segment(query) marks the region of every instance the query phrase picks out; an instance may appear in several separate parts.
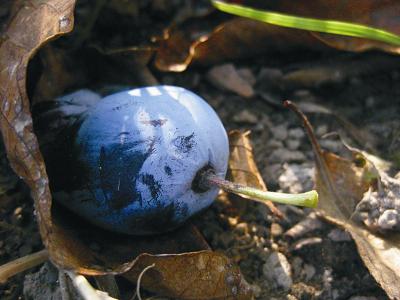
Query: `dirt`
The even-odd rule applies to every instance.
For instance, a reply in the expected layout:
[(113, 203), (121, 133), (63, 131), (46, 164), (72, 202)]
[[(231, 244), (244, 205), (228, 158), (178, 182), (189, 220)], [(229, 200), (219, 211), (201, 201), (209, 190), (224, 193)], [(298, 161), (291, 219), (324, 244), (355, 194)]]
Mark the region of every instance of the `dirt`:
[[(256, 82), (248, 81), (256, 94), (249, 98), (213, 84), (207, 74), (213, 67), (194, 67), (182, 73), (160, 73), (152, 68), (153, 75), (163, 84), (172, 84), (186, 87), (204, 97), (216, 110), (227, 129), (252, 130), (251, 138), (258, 167), (269, 189), (296, 192), (306, 191), (312, 187), (313, 157), (310, 145), (295, 115), (281, 106), (281, 102), (286, 99), (322, 105), (349, 122), (345, 125), (332, 115), (316, 113), (308, 114), (322, 145), (327, 149), (342, 154), (346, 152), (337, 136), (331, 135), (323, 139), (328, 133), (337, 132), (350, 144), (367, 149), (384, 158), (394, 161), (393, 175), (400, 170), (400, 121), (398, 117), (400, 113), (400, 67), (396, 67), (396, 58), (377, 53), (355, 54), (337, 52), (327, 54), (310, 52), (296, 52), (288, 55), (278, 54), (255, 59), (228, 62), (235, 68), (253, 76)], [(387, 299), (386, 295), (369, 273), (361, 261), (354, 243), (346, 233), (323, 221), (315, 221), (313, 210), (279, 205), (285, 217), (281, 218), (272, 215), (265, 205), (236, 197), (231, 201), (222, 195), (208, 210), (194, 220), (214, 250), (221, 251), (234, 260), (240, 267), (246, 279), (252, 286), (257, 299), (341, 299), (364, 300)], [(42, 249), (29, 192), (22, 182), (18, 183), (0, 196), (0, 264)], [(301, 80), (289, 80), (281, 75), (295, 69), (309, 71), (322, 66), (327, 70), (341, 64), (344, 60), (362, 62), (358, 66), (358, 73), (343, 67), (344, 77), (338, 81), (333, 77), (323, 82), (314, 82), (310, 73), (303, 73)], [(40, 270), (36, 268), (20, 274), (0, 286), (0, 299), (26, 299), (23, 292), (25, 275)], [(383, 56), (394, 63), (376, 72), (367, 68), (369, 62)], [(295, 225), (305, 220), (314, 220), (300, 230)], [(281, 253), (272, 260), (273, 253)], [(94, 83), (91, 88), (99, 88)]]

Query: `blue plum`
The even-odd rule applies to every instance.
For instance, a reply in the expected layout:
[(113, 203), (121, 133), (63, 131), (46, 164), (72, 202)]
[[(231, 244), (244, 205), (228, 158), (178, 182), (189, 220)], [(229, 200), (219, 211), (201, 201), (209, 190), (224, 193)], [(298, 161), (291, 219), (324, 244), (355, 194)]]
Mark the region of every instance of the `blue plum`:
[[(208, 207), (217, 195), (219, 188), (200, 189), (194, 180), (201, 170), (210, 169), (216, 174), (222, 177), (226, 174), (229, 152), (227, 134), (220, 120), (214, 111), (202, 98), (183, 88), (172, 86), (154, 86), (135, 89), (114, 94), (101, 99), (78, 118), (59, 145), (68, 149), (68, 157), (64, 159), (65, 168), (72, 169), (71, 181), (61, 186), (56, 184), (51, 187), (55, 190), (55, 199), (68, 208), (98, 226), (117, 232), (138, 235), (156, 234), (171, 230), (183, 223), (191, 216)], [(49, 172), (51, 182), (53, 176), (63, 177), (63, 167), (58, 166), (57, 172)]]

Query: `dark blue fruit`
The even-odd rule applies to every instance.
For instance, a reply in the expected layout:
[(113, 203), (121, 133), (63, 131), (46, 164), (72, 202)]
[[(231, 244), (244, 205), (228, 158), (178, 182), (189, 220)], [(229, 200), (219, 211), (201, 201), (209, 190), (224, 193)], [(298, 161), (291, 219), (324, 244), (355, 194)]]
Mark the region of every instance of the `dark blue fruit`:
[[(73, 169), (68, 186), (53, 185), (55, 198), (65, 206), (96, 225), (117, 232), (140, 235), (159, 233), (171, 230), (183, 223), (191, 216), (209, 206), (217, 195), (219, 189), (215, 187), (206, 190), (199, 188), (194, 180), (199, 171), (210, 168), (218, 175), (224, 178), (227, 168), (229, 150), (226, 132), (220, 120), (214, 111), (202, 98), (183, 88), (171, 86), (154, 86), (117, 93), (100, 100), (84, 113), (70, 128), (63, 142), (70, 144), (59, 146), (68, 149), (69, 154), (64, 162), (65, 168)], [(62, 166), (56, 171), (49, 172), (51, 182), (52, 175), (62, 177)]]

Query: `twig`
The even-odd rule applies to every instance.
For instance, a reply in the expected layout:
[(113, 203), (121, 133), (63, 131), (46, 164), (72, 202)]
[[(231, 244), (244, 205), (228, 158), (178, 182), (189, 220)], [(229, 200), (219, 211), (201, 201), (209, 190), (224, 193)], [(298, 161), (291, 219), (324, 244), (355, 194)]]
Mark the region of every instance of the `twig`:
[(115, 298), (111, 297), (106, 293), (94, 289), (84, 276), (74, 273), (76, 272), (70, 271), (65, 271), (65, 272), (70, 278), (74, 286), (83, 299), (88, 300), (118, 300)]
[(0, 266), (0, 283), (5, 283), (9, 278), (26, 270), (36, 266), (45, 262), (48, 258), (48, 251), (44, 249), (40, 251), (23, 257), (10, 262)]
[(145, 267), (139, 275), (137, 281), (136, 288), (136, 292), (133, 299), (135, 299), (135, 298), (137, 294), (138, 300), (142, 300), (141, 296), (140, 291), (141, 280), (145, 272), (150, 269), (156, 266), (154, 262), (153, 264), (146, 267)]

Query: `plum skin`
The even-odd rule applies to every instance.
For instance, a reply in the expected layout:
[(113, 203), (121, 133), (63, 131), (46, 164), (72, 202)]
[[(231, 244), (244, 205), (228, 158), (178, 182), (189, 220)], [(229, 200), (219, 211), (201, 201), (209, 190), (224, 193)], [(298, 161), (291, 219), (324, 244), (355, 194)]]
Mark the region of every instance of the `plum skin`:
[(198, 171), (204, 168), (212, 168), (215, 173), (224, 177), (227, 169), (229, 150), (227, 134), (215, 111), (200, 97), (184, 88), (171, 86), (152, 86), (113, 94), (102, 99), (81, 117), (72, 140), (72, 155), (74, 159), (76, 179), (74, 189), (67, 197), (54, 197), (65, 206), (96, 225), (116, 232), (137, 235), (157, 234), (175, 229), (191, 216), (208, 207), (218, 194), (218, 187), (213, 187), (203, 192), (193, 188), (192, 183)]

